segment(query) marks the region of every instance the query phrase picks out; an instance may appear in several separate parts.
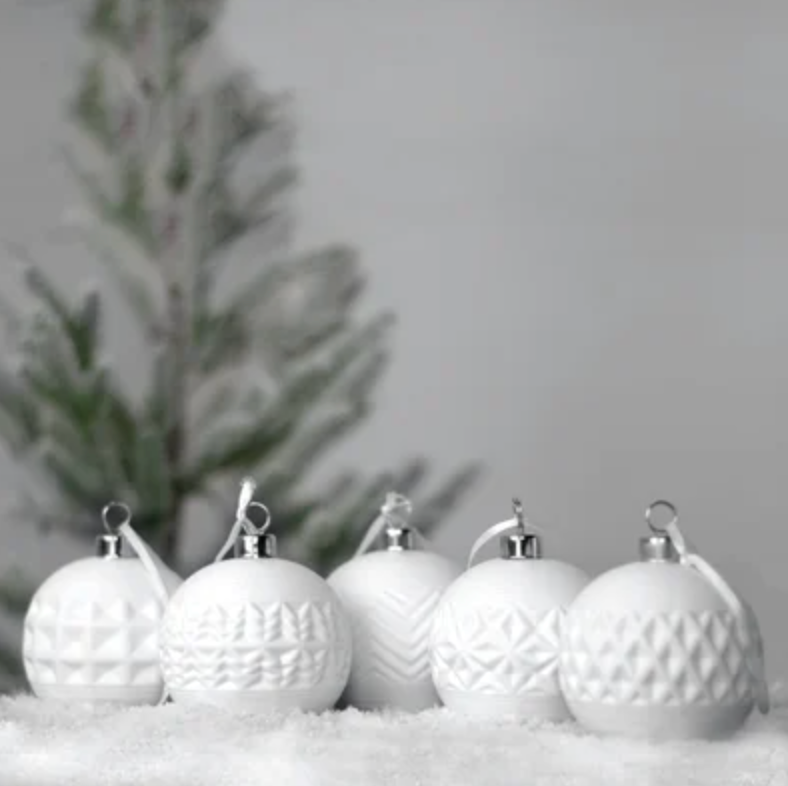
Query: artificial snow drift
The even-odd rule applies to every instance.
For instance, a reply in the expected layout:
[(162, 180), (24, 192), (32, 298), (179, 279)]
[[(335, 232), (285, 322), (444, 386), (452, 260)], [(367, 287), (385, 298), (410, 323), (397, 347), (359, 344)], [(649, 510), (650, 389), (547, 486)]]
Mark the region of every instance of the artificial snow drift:
[(765, 718), (753, 715), (743, 732), (727, 742), (653, 745), (595, 738), (571, 724), (534, 728), (511, 722), (471, 721), (438, 708), (418, 715), (366, 714), (351, 710), (320, 715), (293, 714), (282, 719), (178, 705), (125, 709), (89, 709), (46, 702), (27, 696), (0, 699), (0, 785), (5, 786), (205, 786), (392, 786), (596, 786), (788, 786), (788, 689), (776, 687), (772, 713)]

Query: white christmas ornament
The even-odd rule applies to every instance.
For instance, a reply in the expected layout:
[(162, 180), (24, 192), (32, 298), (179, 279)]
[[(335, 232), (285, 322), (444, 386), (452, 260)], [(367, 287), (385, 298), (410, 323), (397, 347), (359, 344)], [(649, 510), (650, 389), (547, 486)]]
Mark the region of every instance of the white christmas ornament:
[[(513, 717), (523, 720), (561, 721), (570, 717), (557, 684), (560, 637), (566, 608), (590, 580), (582, 570), (563, 562), (542, 558), (538, 535), (527, 533), (520, 502), (514, 499), (515, 518), (497, 524), (483, 533), (472, 548), (467, 569), (445, 592), (437, 610), (431, 638), (431, 663), (434, 682), (442, 701), (449, 709), (481, 717)], [(472, 566), (478, 550), (494, 536), (501, 537), (501, 557)]]
[[(763, 646), (755, 616), (707, 562), (689, 550), (677, 526), (676, 510), (670, 503), (658, 501), (647, 510), (646, 519), (654, 535), (640, 540), (641, 561), (618, 567), (601, 575), (576, 598), (568, 613), (562, 650), (560, 680), (568, 706), (577, 719), (593, 732), (655, 739), (710, 738), (728, 735), (742, 726), (756, 703), (762, 712), (768, 712), (769, 698), (763, 670)], [(651, 518), (654, 507), (667, 506), (674, 516), (666, 527), (657, 527)]]
[[(97, 556), (78, 560), (59, 569), (44, 582), (33, 597), (24, 621), (23, 657), (26, 674), (34, 693), (39, 697), (80, 702), (110, 702), (130, 705), (155, 704), (161, 700), (164, 686), (159, 663), (159, 628), (168, 596), (182, 581), (152, 553), (130, 526), (131, 513), (125, 505), (112, 503), (103, 510), (102, 517), (107, 533), (97, 537)], [(137, 554), (137, 558), (122, 558), (122, 545), (124, 537)], [(109, 515), (114, 510), (122, 511), (124, 518), (118, 527), (110, 526)]]
[[(177, 702), (211, 704), (240, 710), (287, 710), (322, 711), (332, 707), (344, 689), (350, 668), (351, 650), (350, 629), (339, 600), (322, 577), (302, 565), (276, 557), (276, 538), (267, 532), (271, 517), (264, 505), (252, 501), (255, 485), (247, 479), (242, 486), (236, 523), (214, 564), (207, 566), (186, 580), (170, 601), (163, 624), (161, 642), (162, 669), (170, 696)], [(248, 518), (248, 508), (258, 508), (265, 513), (266, 521), (259, 529)], [(235, 544), (235, 559), (220, 561)]]
[[(353, 633), (353, 651), (351, 671), (343, 702), (367, 710), (389, 708), (417, 712), (440, 704), (430, 673), (429, 638), (435, 610), (444, 591), (460, 574), (460, 568), (447, 559), (430, 551), (414, 550), (413, 542), (418, 533), (406, 524), (412, 506), (405, 497), (393, 493), (388, 495), (379, 515), (370, 527), (354, 558), (337, 569), (328, 580), (347, 610)], [(385, 535), (385, 550), (366, 553), (382, 531)]]

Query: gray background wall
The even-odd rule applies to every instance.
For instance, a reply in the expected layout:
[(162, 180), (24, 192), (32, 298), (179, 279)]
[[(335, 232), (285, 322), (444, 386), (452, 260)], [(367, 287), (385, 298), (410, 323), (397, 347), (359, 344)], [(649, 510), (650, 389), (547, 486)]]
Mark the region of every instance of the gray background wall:
[[(772, 676), (788, 676), (785, 478), (788, 459), (788, 265), (788, 100), (788, 11), (783, 4), (669, 1), (646, 4), (487, 0), (403, 0), (380, 4), (348, 0), (235, 0), (224, 33), (232, 53), (259, 69), (267, 86), (294, 89), (302, 122), (301, 156), (306, 182), (300, 204), (304, 244), (342, 237), (360, 245), (371, 275), (370, 306), (392, 306), (400, 315), (395, 358), (374, 423), (345, 446), (337, 460), (385, 465), (418, 448), (430, 452), (443, 469), (472, 456), (489, 462), (485, 482), (438, 538), (438, 546), (460, 558), (481, 528), (507, 515), (510, 495), (522, 494), (534, 519), (548, 531), (548, 550), (597, 572), (633, 557), (646, 503), (663, 495), (678, 503), (687, 535), (748, 596), (762, 618)], [(70, 83), (75, 44), (65, 10), (6, 4), (0, 10), (0, 88), (5, 102), (0, 132), (0, 230), (33, 241), (69, 201), (70, 186), (53, 156), (59, 100)], [(3, 563), (19, 559), (46, 571), (72, 554), (13, 532), (8, 521)], [(78, 281), (91, 270), (91, 261), (51, 247), (43, 258), (67, 280)], [(3, 284), (14, 271), (3, 262)]]

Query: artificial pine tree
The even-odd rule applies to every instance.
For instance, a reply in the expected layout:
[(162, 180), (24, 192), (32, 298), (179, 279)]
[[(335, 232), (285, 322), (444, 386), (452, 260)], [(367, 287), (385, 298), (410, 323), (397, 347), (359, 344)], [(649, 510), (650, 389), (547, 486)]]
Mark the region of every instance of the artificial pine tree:
[[(92, 0), (84, 25), (90, 51), (70, 111), (83, 148), (69, 160), (84, 191), (88, 220), (80, 223), (80, 236), (111, 273), (139, 331), (150, 372), (144, 394), (136, 401), (106, 361), (105, 294), (93, 290), (73, 304), (40, 268), (27, 259), (25, 283), (35, 309), (3, 308), (5, 332), (14, 360), (0, 367), (0, 432), (11, 455), (36, 482), (34, 493), (21, 498), (20, 515), (83, 537), (97, 533), (99, 510), (110, 500), (122, 500), (133, 508), (135, 526), (169, 563), (183, 572), (199, 567), (213, 555), (187, 566), (181, 562), (185, 508), (197, 499), (217, 502), (216, 542), (225, 534), (241, 475), (254, 475), (272, 512), (283, 549), (324, 573), (349, 556), (362, 529), (390, 488), (415, 498), (419, 528), (428, 533), (465, 492), (477, 473), (472, 465), (424, 496), (425, 461), (415, 458), (397, 470), (368, 477), (349, 471), (323, 489), (306, 488), (305, 481), (315, 462), (370, 414), (373, 390), (387, 364), (390, 314), (362, 322), (355, 313), (365, 282), (356, 254), (344, 244), (297, 254), (290, 243), (287, 197), (296, 177), (288, 154), (292, 132), (284, 98), (260, 93), (245, 74), (233, 70), (218, 78), (211, 60), (221, 0)], [(228, 286), (239, 245), (255, 236), (252, 277)], [(7, 609), (19, 613), (27, 596), (16, 582), (4, 592)]]

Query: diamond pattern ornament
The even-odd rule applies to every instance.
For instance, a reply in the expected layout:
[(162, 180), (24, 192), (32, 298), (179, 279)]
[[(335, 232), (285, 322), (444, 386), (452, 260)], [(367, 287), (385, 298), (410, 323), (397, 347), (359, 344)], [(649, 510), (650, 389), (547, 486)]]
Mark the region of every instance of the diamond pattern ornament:
[(361, 555), (337, 569), (328, 580), (342, 602), (351, 622), (353, 641), (353, 657), (351, 671), (343, 702), (363, 709), (374, 710), (386, 707), (412, 712), (417, 712), (439, 704), (440, 700), (434, 687), (430, 667), (429, 639), (434, 615), (443, 592), (460, 574), (460, 568), (442, 556), (428, 551), (406, 550), (383, 550)]
[(322, 578), (304, 566), (279, 558), (232, 559), (210, 565), (191, 576), (171, 599), (162, 625), (161, 648), (162, 671), (170, 694), (177, 702), (214, 704), (230, 708), (319, 711), (332, 707), (346, 685), (351, 661), (351, 632), (338, 598)]
[[(132, 705), (157, 703), (162, 694), (163, 682), (159, 661), (159, 634), (164, 608), (140, 560), (133, 558), (111, 558), (89, 557), (64, 566), (47, 579), (34, 595), (24, 621), (23, 642), (23, 660), (27, 677), (33, 690), (39, 697), (85, 702), (107, 701)], [(169, 571), (161, 575), (169, 591), (175, 591), (181, 580)]]
[(614, 568), (593, 581), (570, 607), (564, 627), (560, 671), (561, 687), (570, 710), (584, 725), (595, 732), (649, 738), (717, 737), (732, 733), (744, 723), (755, 703), (755, 682), (748, 666), (748, 655), (754, 647), (762, 659), (763, 645), (754, 615), (748, 608), (748, 625), (741, 629), (723, 598), (703, 575), (676, 562), (645, 561)]
[(472, 567), (451, 585), (442, 598), (435, 616), (431, 637), (431, 669), (437, 691), (446, 706), (457, 711), (481, 717), (513, 716), (519, 719), (562, 720), (569, 718), (558, 684), (558, 658), (566, 608), (589, 580), (584, 572), (563, 562), (546, 559), (493, 559)]

